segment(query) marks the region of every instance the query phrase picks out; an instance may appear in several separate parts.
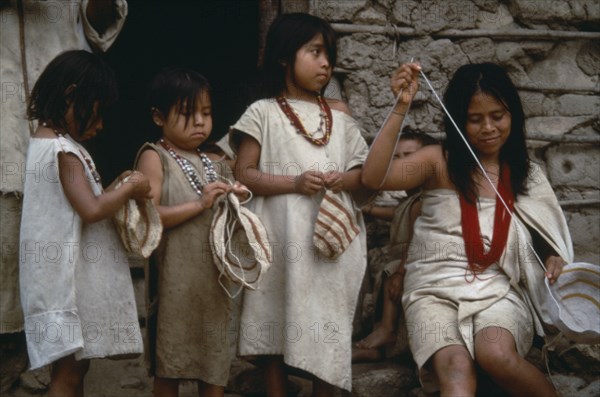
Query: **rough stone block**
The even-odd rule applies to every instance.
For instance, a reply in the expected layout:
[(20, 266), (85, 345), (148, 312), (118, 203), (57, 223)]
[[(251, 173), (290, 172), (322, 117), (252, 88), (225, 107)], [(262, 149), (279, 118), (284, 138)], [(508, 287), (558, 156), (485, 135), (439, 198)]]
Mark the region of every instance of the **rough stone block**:
[(564, 145), (554, 146), (549, 148), (546, 153), (546, 161), (548, 166), (549, 180), (553, 186), (568, 186), (572, 188), (597, 189), (600, 184), (600, 148), (596, 146), (572, 144), (562, 144)]
[(476, 38), (474, 39), (470, 39), (459, 42), (460, 47), (471, 63), (475, 63), (490, 62), (494, 60), (495, 52), (494, 48), (494, 44), (492, 40), (488, 38)]
[(352, 22), (356, 13), (367, 5), (367, 0), (346, 0), (342, 1), (334, 0), (320, 0), (316, 5), (316, 9), (313, 10), (315, 15), (325, 19), (330, 22)]
[(595, 41), (591, 40), (582, 45), (582, 46), (576, 57), (576, 61), (578, 65), (587, 75), (592, 76), (598, 76), (600, 73), (600, 41)]
[(532, 82), (542, 87), (550, 87), (576, 89), (588, 89), (592, 91), (596, 89), (598, 83), (597, 78), (590, 77), (581, 70), (577, 64), (576, 59), (577, 54), (582, 46), (582, 42), (573, 41), (569, 41), (556, 46), (546, 59), (533, 65), (529, 73), (529, 77)]
[(596, 95), (585, 95), (567, 94), (560, 97), (558, 101), (558, 109), (562, 115), (568, 116), (589, 115), (594, 115), (596, 116), (600, 114), (600, 97)]
[(551, 136), (561, 136), (572, 131), (577, 127), (589, 122), (590, 118), (585, 116), (571, 117), (558, 117), (531, 117), (526, 120), (526, 131), (533, 133), (539, 133)]
[(338, 58), (337, 62), (340, 67), (352, 70), (357, 70), (368, 69), (371, 65), (373, 61), (372, 54), (372, 48), (361, 42), (356, 40), (351, 36), (346, 36), (338, 40)]

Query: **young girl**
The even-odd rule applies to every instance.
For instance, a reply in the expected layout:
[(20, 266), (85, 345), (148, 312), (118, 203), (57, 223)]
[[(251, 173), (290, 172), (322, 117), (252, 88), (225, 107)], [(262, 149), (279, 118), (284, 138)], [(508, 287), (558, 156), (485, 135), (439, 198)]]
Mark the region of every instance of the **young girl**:
[(151, 189), (143, 174), (127, 171), (118, 178), (130, 177), (127, 183), (115, 190), (115, 182), (103, 191), (100, 178), (89, 154), (80, 143), (96, 135), (102, 128), (102, 113), (116, 96), (116, 83), (112, 71), (99, 57), (85, 51), (69, 51), (57, 56), (46, 68), (34, 86), (28, 106), (28, 118), (38, 120), (39, 124), (28, 149), (22, 219), (20, 238), (21, 242), (20, 279), (28, 352), (32, 370), (52, 362), (50, 396), (83, 396), (83, 377), (89, 366), (89, 359), (143, 352), (130, 273), (123, 246), (112, 224), (111, 216), (130, 199), (144, 200)]
[(194, 71), (181, 68), (169, 68), (160, 72), (151, 83), (149, 97), (152, 120), (162, 131), (162, 138), (154, 144), (145, 144), (138, 155), (137, 168), (149, 177), (153, 200), (157, 207), (165, 230), (161, 244), (155, 253), (157, 276), (157, 294), (158, 308), (155, 333), (155, 351), (151, 353), (151, 368), (154, 373), (154, 394), (161, 397), (177, 396), (180, 379), (198, 379), (200, 395), (211, 396), (223, 395), (228, 379), (230, 364), (229, 343), (227, 338), (231, 308), (231, 300), (218, 282), (219, 273), (213, 261), (209, 243), (209, 233), (213, 214), (212, 207), (218, 197), (231, 191), (243, 195), (246, 189), (238, 183), (231, 185), (218, 178), (231, 176), (231, 170), (219, 156), (202, 154), (198, 148), (210, 135), (212, 128), (210, 88), (205, 78)]
[[(542, 267), (533, 260), (524, 240), (533, 239), (547, 270), (545, 275), (552, 283), (558, 278), (566, 261), (572, 261), (571, 241), (564, 217), (548, 182), (537, 165), (529, 162), (525, 142), (523, 109), (516, 89), (504, 70), (495, 64), (473, 64), (459, 68), (449, 83), (444, 100), (447, 108), (508, 207), (515, 209), (515, 220), (510, 217), (449, 119), (446, 119), (446, 139), (443, 146), (429, 146), (391, 165), (389, 176), (381, 187), (385, 189), (411, 189), (419, 186), (423, 187), (421, 216), (416, 220), (411, 248), (408, 254), (402, 301), (409, 330), (409, 343), (426, 391), (436, 383), (443, 395), (474, 396), (476, 388), (476, 366), (488, 373), (497, 384), (512, 395), (554, 396), (556, 392), (540, 371), (523, 358), (531, 346), (534, 331), (544, 334), (534, 308), (536, 288), (544, 288)], [(392, 79), (392, 87), (396, 95), (403, 88), (403, 95), (389, 121), (373, 144), (364, 168), (362, 179), (367, 186), (380, 187), (402, 119), (417, 88), (420, 68), (417, 64), (406, 64), (396, 71)], [(403, 172), (409, 164), (421, 172)]]
[(263, 69), (268, 98), (253, 103), (231, 129), (233, 145), (239, 151), (235, 171), (239, 180), (248, 186), (255, 196), (249, 207), (262, 219), (269, 234), (274, 253), (274, 260), (258, 291), (245, 291), (241, 316), (239, 354), (243, 356), (259, 355), (265, 364), (267, 394), (271, 396), (286, 395), (286, 365), (313, 374), (315, 395), (331, 395), (334, 386), (351, 390), (351, 348), (352, 322), (359, 289), (366, 266), (366, 251), (364, 233), (360, 234), (337, 260), (326, 260), (315, 251), (312, 241), (316, 218), (325, 188), (336, 192), (364, 230), (362, 216), (349, 193), (361, 189), (360, 168), (368, 150), (357, 123), (349, 114), (347, 106), (343, 102), (326, 100), (321, 95), (330, 78), (335, 62), (336, 47), (334, 34), (330, 26), (323, 20), (307, 14), (296, 13), (279, 16), (273, 23), (267, 35)]

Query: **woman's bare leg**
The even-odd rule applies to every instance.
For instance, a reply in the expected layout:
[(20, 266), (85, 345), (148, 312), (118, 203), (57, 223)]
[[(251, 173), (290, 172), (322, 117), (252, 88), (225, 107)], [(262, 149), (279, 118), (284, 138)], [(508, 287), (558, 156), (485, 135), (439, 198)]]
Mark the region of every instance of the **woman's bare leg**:
[(501, 387), (514, 396), (541, 396), (549, 397), (558, 395), (552, 385), (538, 369), (518, 354), (513, 336), (508, 330), (498, 327), (488, 327), (477, 333), (475, 337), (475, 354), (478, 365)]
[(476, 372), (474, 362), (465, 346), (459, 345), (452, 345), (443, 348), (436, 352), (431, 359), (432, 363), (432, 368), (436, 375), (440, 386), (440, 397), (453, 396), (457, 396), (466, 397), (475, 396), (476, 390)]

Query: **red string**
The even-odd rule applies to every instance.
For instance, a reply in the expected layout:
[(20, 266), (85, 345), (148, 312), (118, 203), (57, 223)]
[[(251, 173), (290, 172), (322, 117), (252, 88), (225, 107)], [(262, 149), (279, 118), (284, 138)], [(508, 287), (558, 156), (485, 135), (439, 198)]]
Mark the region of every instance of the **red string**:
[(503, 164), (501, 171), (497, 190), (509, 209), (507, 210), (498, 196), (496, 202), (493, 231), (492, 243), (489, 251), (485, 254), (482, 240), (477, 207), (475, 203), (468, 203), (462, 194), (458, 195), (460, 199), (462, 231), (469, 268), (475, 277), (486, 269), (491, 265), (499, 260), (505, 248), (511, 221), (510, 213), (513, 213), (514, 203), (514, 197), (510, 182), (510, 169), (507, 164)]

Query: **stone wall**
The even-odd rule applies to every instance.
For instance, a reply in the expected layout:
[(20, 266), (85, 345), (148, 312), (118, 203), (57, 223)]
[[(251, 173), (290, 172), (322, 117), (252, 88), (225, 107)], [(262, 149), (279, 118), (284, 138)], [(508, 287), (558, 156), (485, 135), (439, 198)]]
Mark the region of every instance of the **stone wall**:
[[(575, 246), (576, 259), (600, 264), (600, 239), (600, 144), (600, 83), (600, 3), (594, 0), (511, 0), (499, 1), (477, 0), (423, 1), (401, 0), (311, 0), (311, 12), (328, 20), (338, 32), (338, 60), (335, 76), (340, 82), (342, 96), (349, 104), (356, 118), (362, 123), (368, 141), (375, 136), (393, 101), (389, 85), (389, 75), (398, 65), (413, 58), (418, 61), (437, 92), (441, 95), (454, 71), (463, 64), (489, 61), (498, 63), (507, 69), (520, 92), (526, 113), (528, 135), (532, 158), (545, 169), (566, 213)], [(443, 112), (423, 82), (406, 122), (408, 126), (426, 132), (440, 133), (442, 129)]]

